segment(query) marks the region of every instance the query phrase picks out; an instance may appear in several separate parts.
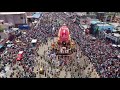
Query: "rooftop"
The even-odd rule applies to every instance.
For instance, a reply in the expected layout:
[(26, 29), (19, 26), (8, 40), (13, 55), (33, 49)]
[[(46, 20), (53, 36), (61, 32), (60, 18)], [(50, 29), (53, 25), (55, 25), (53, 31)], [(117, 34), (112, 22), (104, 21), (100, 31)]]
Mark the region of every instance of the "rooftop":
[(119, 37), (120, 37), (120, 34), (116, 33), (114, 33), (114, 36)]
[(27, 12), (0, 12), (0, 15), (5, 15), (16, 14), (25, 14)]
[(106, 24), (104, 24), (100, 23), (102, 24), (97, 24), (97, 26), (110, 26), (112, 25)]

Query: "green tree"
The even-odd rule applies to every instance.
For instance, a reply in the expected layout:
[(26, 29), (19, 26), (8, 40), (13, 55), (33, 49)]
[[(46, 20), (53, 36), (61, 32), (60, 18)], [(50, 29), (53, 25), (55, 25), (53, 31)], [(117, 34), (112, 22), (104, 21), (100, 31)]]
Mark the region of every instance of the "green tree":
[(3, 32), (4, 30), (0, 25), (0, 32)]

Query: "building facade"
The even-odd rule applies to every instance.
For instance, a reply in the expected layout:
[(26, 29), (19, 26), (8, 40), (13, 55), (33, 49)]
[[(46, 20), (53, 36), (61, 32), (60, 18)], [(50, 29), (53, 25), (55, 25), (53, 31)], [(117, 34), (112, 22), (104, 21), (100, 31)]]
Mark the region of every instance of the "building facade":
[(0, 12), (0, 20), (4, 20), (5, 23), (9, 23), (15, 25), (13, 26), (17, 26), (23, 24), (27, 24), (27, 16), (26, 12)]

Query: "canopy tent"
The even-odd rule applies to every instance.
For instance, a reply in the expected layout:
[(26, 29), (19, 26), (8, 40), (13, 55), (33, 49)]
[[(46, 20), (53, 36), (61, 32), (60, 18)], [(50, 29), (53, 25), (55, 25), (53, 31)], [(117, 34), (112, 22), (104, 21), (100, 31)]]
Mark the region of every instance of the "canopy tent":
[(23, 52), (24, 51), (19, 51), (18, 55), (19, 54), (22, 54)]
[(26, 32), (23, 32), (23, 34), (26, 34)]
[(114, 28), (112, 32), (117, 32), (116, 28), (115, 30)]
[(118, 25), (119, 27), (119, 23), (108, 23), (114, 26), (115, 29)]
[(112, 32), (114, 28), (113, 25), (107, 24), (106, 24), (100, 23), (102, 24), (98, 24), (94, 27), (100, 31), (107, 30), (111, 30)]
[(32, 39), (31, 43), (36, 43), (37, 41), (37, 39)]
[(4, 53), (5, 54), (9, 53), (8, 52), (7, 49)]
[(30, 28), (30, 26), (28, 25), (20, 25), (17, 27), (21, 30), (29, 30)]
[(10, 67), (6, 66), (5, 69), (5, 71), (9, 71), (10, 69)]
[(120, 47), (120, 45), (116, 45), (119, 47)]
[(5, 43), (10, 43), (10, 40), (9, 40)]
[(118, 33), (114, 33), (115, 38), (116, 37), (120, 37), (120, 34)]
[(20, 61), (22, 58), (22, 54), (18, 54), (17, 59), (15, 60)]
[(95, 24), (100, 23), (102, 22), (95, 20), (97, 21), (90, 21), (91, 24)]
[(116, 47), (118, 46), (114, 44), (111, 46)]
[(94, 37), (90, 38), (93, 40), (96, 40), (96, 38)]
[(88, 28), (88, 25), (82, 25), (83, 28), (86, 29)]
[(3, 45), (0, 45), (0, 49), (3, 48)]
[(15, 31), (19, 30), (19, 28), (12, 28), (13, 31)]
[(15, 44), (8, 44), (7, 47), (10, 47), (14, 45)]
[(40, 17), (42, 13), (40, 12), (36, 12), (35, 15), (34, 13), (32, 17), (34, 18), (38, 18), (36, 19), (40, 18)]
[(33, 18), (33, 16), (27, 16), (27, 18)]

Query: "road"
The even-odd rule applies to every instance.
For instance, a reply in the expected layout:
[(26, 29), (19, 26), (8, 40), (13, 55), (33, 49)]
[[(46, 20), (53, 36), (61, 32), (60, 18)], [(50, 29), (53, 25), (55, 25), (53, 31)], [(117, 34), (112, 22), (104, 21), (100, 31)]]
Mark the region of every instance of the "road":
[[(44, 73), (44, 75), (37, 74), (37, 78), (45, 78), (49, 77), (51, 78), (55, 78), (54, 74), (49, 73), (49, 71), (50, 71), (54, 72), (58, 70), (59, 71), (60, 71), (58, 76), (56, 77), (59, 78), (73, 78), (71, 77), (78, 78), (83, 78), (87, 77), (92, 78), (99, 78), (99, 77), (96, 71), (93, 66), (89, 61), (87, 57), (81, 54), (81, 50), (79, 53), (78, 51), (79, 57), (80, 58), (76, 61), (80, 63), (79, 64), (80, 68), (86, 68), (83, 70), (84, 69), (77, 69), (77, 71), (74, 70), (76, 69), (71, 66), (69, 66), (69, 70), (71, 67), (71, 71), (65, 71), (65, 66), (61, 71), (60, 68), (54, 68), (53, 70), (52, 66), (51, 68), (48, 62), (43, 58), (42, 59), (39, 57), (37, 57), (38, 63), (36, 67), (35, 68), (35, 72), (37, 73), (39, 71), (40, 67), (44, 67), (41, 65), (45, 64), (43, 65), (47, 66), (46, 73), (46, 77)], [(48, 47), (50, 47), (52, 42), (57, 40), (57, 38), (54, 38), (54, 40), (48, 40), (48, 45), (44, 45), (39, 47), (38, 53), (40, 56), (44, 55), (44, 51), (47, 51), (48, 49)], [(74, 74), (74, 76), (72, 72), (76, 72)], [(79, 68), (79, 67), (75, 67), (78, 68)], [(80, 57), (81, 56), (83, 57)]]

